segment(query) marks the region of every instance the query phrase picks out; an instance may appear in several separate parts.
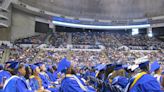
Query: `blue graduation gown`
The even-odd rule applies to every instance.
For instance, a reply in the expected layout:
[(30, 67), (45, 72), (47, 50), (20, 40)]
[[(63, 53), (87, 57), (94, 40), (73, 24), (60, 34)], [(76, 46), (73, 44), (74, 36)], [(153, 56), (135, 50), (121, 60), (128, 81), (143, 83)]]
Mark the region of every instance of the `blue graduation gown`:
[(89, 92), (96, 92), (96, 91), (93, 87), (87, 86), (83, 80), (81, 79), (82, 77), (78, 75), (77, 74), (77, 78), (80, 80), (83, 85), (87, 87), (88, 91)]
[(3, 81), (3, 78), (6, 77), (6, 79), (10, 78), (11, 76), (11, 74), (7, 71), (4, 70), (0, 71), (0, 83), (4, 82)]
[(4, 89), (3, 92), (35, 92), (33, 91), (28, 89), (27, 85), (21, 78), (17, 77), (13, 77), (7, 84)]
[(32, 90), (38, 90), (39, 88), (39, 82), (34, 78), (30, 78), (30, 86)]
[(130, 90), (129, 88), (129, 92), (164, 92), (162, 91), (161, 90), (160, 85), (154, 77), (148, 74), (146, 74), (142, 76), (135, 84)]
[(86, 91), (82, 90), (75, 79), (69, 77), (65, 77), (62, 81), (60, 89), (60, 92), (84, 92)]
[(55, 82), (57, 77), (53, 75), (55, 74), (54, 73), (48, 72), (47, 73), (49, 77), (52, 82)]
[(84, 75), (84, 79), (88, 80), (87, 79), (87, 77), (90, 76), (90, 72), (88, 70)]
[(53, 74), (53, 78), (55, 82), (56, 81), (58, 77), (58, 72), (56, 70)]
[(43, 74), (39, 74), (40, 79), (41, 77), (42, 83), (42, 85), (45, 86), (43, 87), (47, 89), (50, 84), (50, 82), (48, 78), (44, 75)]
[(95, 77), (96, 75), (96, 73), (95, 72), (91, 72), (90, 75), (90, 76)]
[(48, 87), (52, 84), (51, 83), (47, 77), (46, 75), (40, 74), (39, 73), (40, 79), (41, 77), (43, 87), (46, 89), (50, 90), (52, 92), (58, 92), (58, 89), (56, 88), (50, 88)]
[[(0, 83), (3, 83), (4, 82), (3, 78), (6, 78), (6, 80), (11, 77), (11, 75), (8, 71), (2, 70), (0, 72)], [(3, 92), (3, 89), (0, 89), (0, 92)]]

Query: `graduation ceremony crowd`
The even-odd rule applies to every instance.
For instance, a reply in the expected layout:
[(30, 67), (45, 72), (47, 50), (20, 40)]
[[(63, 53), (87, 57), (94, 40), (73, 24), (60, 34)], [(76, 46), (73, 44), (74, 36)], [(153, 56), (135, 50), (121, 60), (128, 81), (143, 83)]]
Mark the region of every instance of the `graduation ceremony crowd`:
[[(110, 62), (104, 57), (102, 53), (94, 52), (90, 52), (72, 51), (68, 53), (68, 51), (42, 51), (40, 55), (36, 58), (34, 62), (30, 61), (32, 57), (30, 53), (34, 54), (39, 51), (32, 48), (27, 48), (19, 51), (19, 55), (11, 54), (9, 60), (0, 66), (0, 84), (1, 92), (147, 92), (163, 92), (164, 83), (163, 70), (162, 72), (163, 66), (161, 60), (157, 61), (151, 61), (150, 56), (145, 56), (138, 59), (136, 58), (131, 61), (131, 63), (126, 62), (122, 63), (118, 62)], [(91, 55), (93, 57), (87, 57), (87, 55)], [(89, 61), (87, 63), (87, 60), (91, 60)], [(90, 64), (89, 62), (94, 62)], [(164, 54), (159, 54), (162, 55)], [(82, 59), (85, 58), (87, 59)]]
[[(2, 57), (5, 49), (9, 49), (9, 57), (4, 63), (0, 64), (0, 92), (164, 92), (164, 62), (163, 64), (164, 59), (163, 42), (154, 38), (141, 37), (141, 36), (133, 38), (129, 36), (122, 36), (118, 34), (107, 34), (103, 33), (72, 33), (70, 36), (70, 33), (56, 33), (51, 36), (49, 40), (53, 48), (65, 48), (69, 41), (73, 44), (92, 45), (101, 44), (105, 46), (105, 49), (101, 51), (91, 51), (75, 50), (77, 51), (66, 49), (68, 50), (49, 50), (33, 47), (24, 47), (18, 46), (9, 47), (6, 45), (0, 45)], [(125, 45), (131, 49), (136, 49), (136, 48), (130, 48), (130, 46), (137, 46), (138, 49), (143, 50), (153, 50), (150, 52), (138, 52), (127, 50), (122, 49), (118, 49), (118, 47)], [(43, 35), (38, 38), (32, 37), (25, 41), (26, 43), (30, 42), (39, 42), (38, 44), (43, 43), (43, 38), (47, 35)], [(29, 40), (33, 38), (36, 40), (31, 41)], [(51, 45), (46, 47), (51, 48)], [(148, 47), (143, 47), (146, 45)]]

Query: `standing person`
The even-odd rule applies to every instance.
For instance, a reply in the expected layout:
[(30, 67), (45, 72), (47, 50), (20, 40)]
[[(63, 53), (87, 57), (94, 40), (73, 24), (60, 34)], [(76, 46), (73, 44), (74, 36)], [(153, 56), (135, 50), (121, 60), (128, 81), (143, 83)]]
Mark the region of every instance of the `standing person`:
[(161, 75), (162, 71), (160, 66), (158, 62), (156, 61), (152, 63), (151, 66), (150, 72), (154, 72), (154, 76), (157, 80), (159, 84), (160, 84), (162, 89), (164, 90), (164, 77)]
[(140, 73), (139, 73), (132, 79), (131, 80), (127, 87), (125, 92), (162, 92), (161, 87), (160, 89), (160, 85), (154, 77), (149, 74), (149, 61), (145, 60), (147, 61), (141, 61), (139, 65), (139, 67), (141, 71)]

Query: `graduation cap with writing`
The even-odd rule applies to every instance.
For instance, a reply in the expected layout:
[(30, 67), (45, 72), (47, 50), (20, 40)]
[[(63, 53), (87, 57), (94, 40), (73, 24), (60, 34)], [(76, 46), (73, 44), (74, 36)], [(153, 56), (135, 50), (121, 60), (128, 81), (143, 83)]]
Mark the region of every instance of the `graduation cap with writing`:
[(144, 57), (139, 58), (134, 61), (136, 65), (137, 64), (138, 64), (140, 69), (146, 67), (144, 66), (148, 66), (149, 65), (149, 61), (148, 56), (144, 56)]
[(133, 72), (134, 71), (139, 68), (139, 65), (130, 65), (130, 67), (129, 65), (127, 69)]
[(66, 70), (67, 69), (71, 66), (71, 62), (66, 59), (68, 58), (63, 58), (59, 63), (58, 65), (57, 72), (62, 72), (63, 74)]
[(149, 61), (144, 61), (139, 64), (139, 68), (142, 68), (148, 65), (149, 65)]
[(154, 72), (156, 70), (160, 68), (160, 64), (156, 61), (152, 63), (151, 66), (150, 72)]

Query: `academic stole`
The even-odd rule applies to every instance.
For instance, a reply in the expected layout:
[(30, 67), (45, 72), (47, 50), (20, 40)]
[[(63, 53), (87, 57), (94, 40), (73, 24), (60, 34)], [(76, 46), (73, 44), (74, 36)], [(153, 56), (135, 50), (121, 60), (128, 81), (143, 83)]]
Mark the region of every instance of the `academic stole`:
[(87, 89), (81, 82), (75, 75), (67, 74), (66, 73), (66, 77), (73, 78), (76, 80), (80, 87), (81, 88), (85, 91), (87, 91)]
[(130, 87), (130, 89), (133, 88), (133, 87), (137, 82), (143, 75), (148, 74), (146, 72), (142, 72), (138, 74), (134, 80)]

